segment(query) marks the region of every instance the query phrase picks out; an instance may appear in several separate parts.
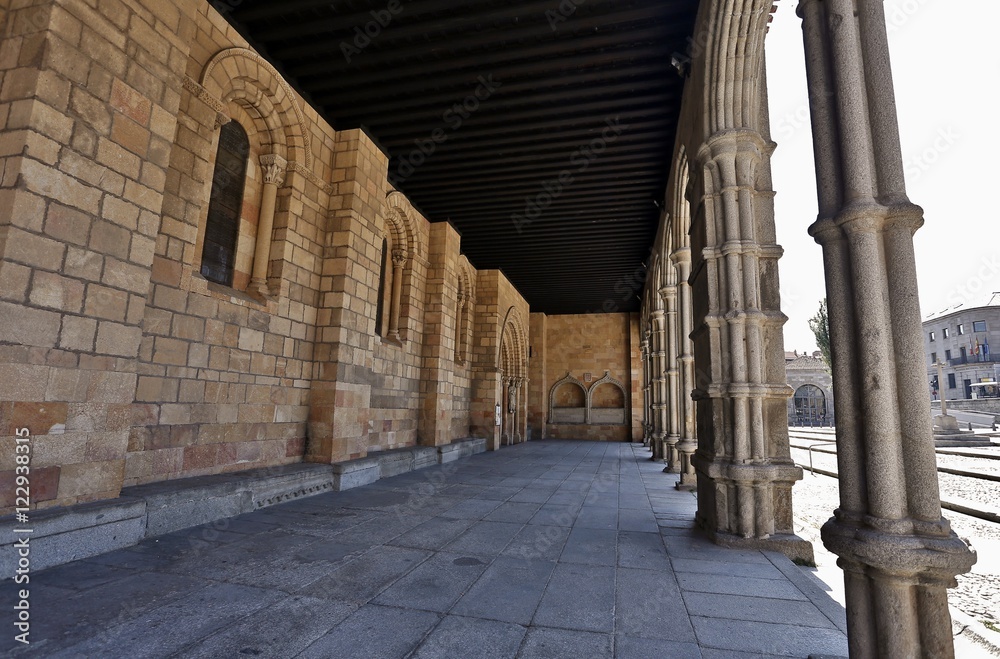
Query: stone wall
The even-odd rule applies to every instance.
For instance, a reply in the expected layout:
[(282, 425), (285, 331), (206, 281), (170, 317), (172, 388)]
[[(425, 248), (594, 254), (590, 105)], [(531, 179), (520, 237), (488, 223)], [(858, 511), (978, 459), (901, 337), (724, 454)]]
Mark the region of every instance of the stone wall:
[[(615, 441), (641, 440), (642, 399), (636, 374), (641, 368), (638, 333), (638, 320), (636, 314), (555, 315), (531, 314), (531, 341), (534, 354), (531, 364), (532, 385), (528, 414), (533, 436), (537, 437)], [(582, 411), (561, 407), (569, 403), (557, 401), (555, 413), (549, 403), (554, 384), (567, 380), (569, 386), (583, 388), (591, 402), (583, 423), (577, 422)]]
[[(333, 463), (415, 443), (439, 446), (476, 432), (498, 448), (501, 434), (493, 425), (493, 407), (502, 394), (500, 354), (507, 355), (507, 376), (526, 369), (528, 304), (498, 271), (477, 272), (463, 255), (456, 230), (423, 217), (386, 181), (388, 158), (361, 130), (336, 131), (312, 110), (208, 3), (200, 2), (48, 0), (0, 13), (0, 276), (0, 483), (14, 480), (16, 428), (32, 431), (32, 505), (41, 508), (115, 497), (127, 485), (306, 461)], [(221, 126), (237, 121), (251, 142), (231, 286), (207, 280), (200, 269)], [(518, 388), (522, 409), (510, 436), (525, 438), (527, 383)], [(395, 326), (375, 327), (379, 299)]]

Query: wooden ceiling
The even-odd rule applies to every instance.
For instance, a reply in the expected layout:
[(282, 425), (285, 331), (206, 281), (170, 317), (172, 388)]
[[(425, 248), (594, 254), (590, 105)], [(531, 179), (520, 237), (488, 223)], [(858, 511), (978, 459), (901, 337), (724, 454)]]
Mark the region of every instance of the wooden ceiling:
[(324, 0), (244, 0), (225, 10), (224, 15), (336, 129), (363, 128), (390, 156), (390, 179), (431, 222), (449, 220), (462, 234), (463, 249), (476, 268), (500, 268), (527, 299), (533, 311), (555, 314), (638, 310), (644, 260), (648, 258), (665, 191), (683, 84), (671, 58), (687, 52), (698, 0)]

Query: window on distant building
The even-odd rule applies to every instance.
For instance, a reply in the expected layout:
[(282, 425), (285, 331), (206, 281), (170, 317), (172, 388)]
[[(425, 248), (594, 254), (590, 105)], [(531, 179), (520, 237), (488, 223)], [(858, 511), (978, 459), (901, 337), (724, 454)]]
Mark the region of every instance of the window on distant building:
[(960, 336), (965, 334), (964, 325), (965, 324), (959, 323), (957, 326), (957, 332)]
[(933, 331), (932, 330), (929, 334), (929, 340), (932, 341), (932, 342), (936, 340), (936, 333)]
[(951, 350), (945, 350), (945, 360), (949, 362), (952, 358), (951, 354), (952, 356)]
[(206, 279), (227, 286), (233, 286), (233, 276), (248, 157), (250, 149), (247, 133), (237, 121), (231, 121), (222, 126), (214, 172), (200, 271)]
[(945, 327), (942, 331), (943, 338), (949, 338), (950, 335), (949, 328)]
[(955, 374), (953, 373), (949, 373), (948, 376), (948, 386), (951, 390), (956, 388), (956, 381)]
[(937, 363), (937, 353), (932, 351), (931, 356), (931, 365), (933, 365)]
[(975, 321), (973, 324), (973, 332), (987, 332), (987, 326), (985, 321)]

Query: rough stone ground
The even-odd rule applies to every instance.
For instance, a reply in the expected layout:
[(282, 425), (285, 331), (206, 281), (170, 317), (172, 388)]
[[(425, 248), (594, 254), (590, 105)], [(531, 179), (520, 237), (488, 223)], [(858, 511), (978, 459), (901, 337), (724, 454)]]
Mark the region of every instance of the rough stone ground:
[[(1000, 625), (1000, 526), (977, 518), (945, 510), (945, 515), (958, 535), (968, 540), (978, 554), (978, 561), (971, 572), (958, 577), (958, 587), (949, 591), (949, 603), (975, 620)], [(825, 550), (819, 537), (819, 529), (831, 516), (839, 501), (838, 485), (835, 479), (806, 472), (803, 480), (796, 484), (793, 491), (793, 503), (798, 534), (813, 542), (820, 573), (831, 586), (834, 599), (843, 603), (842, 585), (836, 566), (836, 557)], [(991, 481), (977, 480), (946, 474), (938, 474), (942, 498), (957, 497), (980, 503), (997, 506), (1000, 484)], [(993, 473), (1000, 471), (1000, 461), (954, 456), (938, 455), (938, 465), (957, 469)], [(837, 472), (836, 456), (814, 452), (812, 457), (815, 468)], [(808, 451), (792, 448), (792, 456), (798, 462), (808, 465)], [(1000, 632), (990, 641), (1000, 647)], [(793, 440), (798, 444), (807, 445), (808, 440)]]
[[(564, 441), (526, 443), (389, 479), (354, 490), (302, 499), (145, 542), (137, 546), (31, 575), (32, 645), (18, 648), (9, 631), (0, 641), (0, 653), (52, 657), (407, 657), (686, 658), (706, 659), (847, 654), (843, 612), (810, 576), (778, 553), (722, 549), (693, 531), (694, 496), (674, 490), (675, 479), (639, 445)], [(12, 601), (13, 584), (0, 586), (2, 602)]]

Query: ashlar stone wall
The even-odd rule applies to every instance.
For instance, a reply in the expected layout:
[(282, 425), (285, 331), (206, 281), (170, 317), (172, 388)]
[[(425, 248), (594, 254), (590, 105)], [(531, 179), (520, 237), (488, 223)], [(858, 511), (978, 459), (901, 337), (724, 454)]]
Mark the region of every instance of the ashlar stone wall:
[[(639, 326), (637, 314), (547, 315), (536, 313), (531, 315), (531, 346), (534, 357), (531, 361), (532, 388), (529, 405), (529, 419), (534, 437), (595, 440), (602, 441), (640, 441), (642, 437), (642, 396), (636, 375), (641, 368), (638, 330)], [(567, 386), (580, 386), (591, 395), (589, 422), (573, 422), (568, 416), (564, 419), (552, 414), (550, 396), (553, 386), (568, 377), (574, 381)], [(609, 382), (594, 388), (606, 375), (617, 384)], [(620, 406), (623, 411), (620, 419), (611, 410)], [(557, 401), (557, 406), (566, 403)]]
[[(0, 5), (0, 482), (14, 481), (16, 428), (32, 432), (32, 505), (41, 508), (116, 497), (122, 486), (304, 461), (336, 462), (413, 444), (442, 445), (477, 432), (499, 446), (499, 432), (493, 425), (494, 405), (504, 393), (499, 376), (501, 353), (509, 369), (526, 368), (528, 307), (523, 298), (497, 271), (477, 272), (462, 254), (460, 237), (452, 227), (421, 216), (387, 181), (388, 159), (361, 130), (336, 131), (310, 108), (207, 2), (192, 0), (46, 0)], [(237, 121), (250, 143), (231, 286), (203, 277), (201, 263), (221, 126)], [(380, 300), (392, 323), (375, 327)], [(516, 389), (524, 405), (527, 383)], [(2, 500), (0, 514), (14, 502)]]

